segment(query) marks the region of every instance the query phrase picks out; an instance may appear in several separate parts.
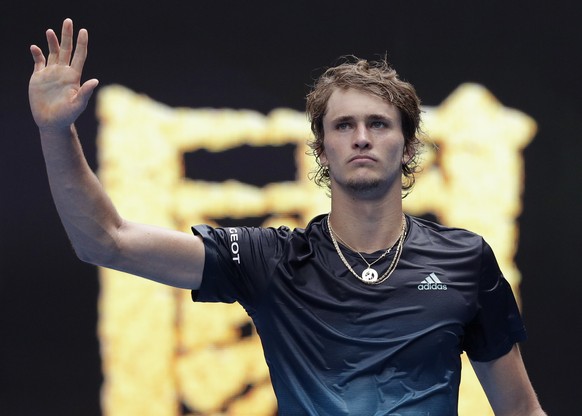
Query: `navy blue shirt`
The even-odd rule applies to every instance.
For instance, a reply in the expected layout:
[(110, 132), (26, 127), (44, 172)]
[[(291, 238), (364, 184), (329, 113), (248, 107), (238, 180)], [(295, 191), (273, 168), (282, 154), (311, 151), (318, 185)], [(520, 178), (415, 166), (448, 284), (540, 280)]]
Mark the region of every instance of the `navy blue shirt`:
[[(464, 350), (473, 361), (488, 361), (506, 354), (515, 343), (525, 339), (525, 332), (511, 288), (500, 271), (491, 249), (480, 236), (462, 229), (449, 228), (407, 215), (408, 231), (399, 263), (390, 278), (378, 285), (367, 285), (352, 275), (341, 261), (331, 241), (324, 215), (314, 218), (305, 229), (236, 227), (232, 228), (193, 227), (194, 232), (203, 237), (206, 251), (204, 273), (200, 290), (193, 292), (193, 300), (205, 302), (239, 302), (251, 317), (260, 336), (281, 415), (419, 415), (444, 416), (456, 415), (461, 366), (460, 355)], [(342, 246), (342, 251), (356, 272), (360, 273), (366, 267), (357, 254)], [(382, 275), (392, 259), (393, 253), (374, 266)], [(372, 253), (370, 261), (382, 254)]]

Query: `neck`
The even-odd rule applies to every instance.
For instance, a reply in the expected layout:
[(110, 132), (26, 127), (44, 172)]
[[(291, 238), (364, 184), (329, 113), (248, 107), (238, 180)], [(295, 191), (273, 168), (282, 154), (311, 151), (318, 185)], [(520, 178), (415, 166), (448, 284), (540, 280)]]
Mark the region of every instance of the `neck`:
[(397, 198), (393, 195), (388, 195), (384, 198), (373, 200), (363, 200), (341, 194), (334, 194), (332, 189), (332, 207), (330, 215), (330, 221), (335, 232), (340, 239), (356, 250), (365, 253), (371, 253), (391, 247), (399, 238), (402, 228), (402, 200), (399, 192)]

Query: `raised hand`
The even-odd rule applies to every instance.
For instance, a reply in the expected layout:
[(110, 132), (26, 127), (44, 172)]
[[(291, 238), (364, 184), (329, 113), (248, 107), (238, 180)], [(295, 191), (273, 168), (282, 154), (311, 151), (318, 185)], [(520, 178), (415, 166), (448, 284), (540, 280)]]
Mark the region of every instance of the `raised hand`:
[(88, 33), (84, 28), (79, 31), (76, 47), (73, 54), (73, 23), (71, 19), (66, 19), (63, 23), (60, 45), (56, 33), (51, 29), (47, 30), (46, 35), (49, 51), (47, 60), (43, 54), (42, 50), (34, 44), (30, 48), (34, 61), (34, 70), (29, 83), (29, 98), (31, 109), (35, 122), (41, 130), (59, 130), (70, 127), (87, 106), (88, 101), (98, 84), (98, 79), (91, 79), (81, 84), (82, 71), (87, 55)]

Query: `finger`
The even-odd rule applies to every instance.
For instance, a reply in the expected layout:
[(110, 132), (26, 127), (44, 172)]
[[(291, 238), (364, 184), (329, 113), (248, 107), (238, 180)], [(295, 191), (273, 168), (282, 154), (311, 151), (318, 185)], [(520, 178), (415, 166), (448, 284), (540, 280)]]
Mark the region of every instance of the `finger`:
[(82, 104), (83, 108), (85, 108), (96, 87), (98, 86), (99, 82), (97, 79), (92, 79), (86, 81), (80, 88), (77, 93), (77, 98)]
[(83, 97), (85, 97), (89, 98), (97, 86), (98, 86), (99, 82), (97, 79), (93, 78), (84, 82), (82, 86), (80, 87), (79, 92)]
[(49, 51), (47, 62), (48, 65), (56, 64), (58, 60), (60, 46), (59, 45), (58, 39), (55, 33), (52, 29), (48, 29), (46, 33), (47, 42)]
[(88, 37), (88, 33), (86, 29), (80, 29), (78, 37), (74, 55), (71, 63), (71, 67), (77, 71), (81, 73), (87, 56)]
[(43, 54), (41, 49), (37, 46), (35, 45), (31, 45), (30, 49), (34, 62), (34, 72), (36, 72), (41, 70), (45, 67), (46, 61), (45, 63), (45, 58)]
[(71, 19), (68, 18), (63, 21), (61, 36), (61, 43), (58, 58), (58, 64), (63, 65), (69, 65), (71, 59), (73, 40), (73, 23)]

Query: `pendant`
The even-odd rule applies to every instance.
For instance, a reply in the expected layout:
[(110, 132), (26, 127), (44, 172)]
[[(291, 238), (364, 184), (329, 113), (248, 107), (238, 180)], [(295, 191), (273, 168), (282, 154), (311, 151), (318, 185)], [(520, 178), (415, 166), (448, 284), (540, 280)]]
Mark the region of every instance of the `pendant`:
[(378, 279), (378, 274), (374, 269), (370, 268), (367, 268), (363, 271), (362, 276), (362, 280), (365, 282), (376, 282)]

